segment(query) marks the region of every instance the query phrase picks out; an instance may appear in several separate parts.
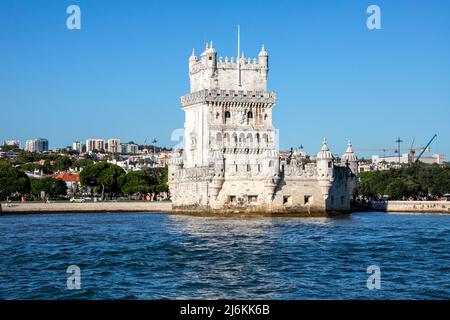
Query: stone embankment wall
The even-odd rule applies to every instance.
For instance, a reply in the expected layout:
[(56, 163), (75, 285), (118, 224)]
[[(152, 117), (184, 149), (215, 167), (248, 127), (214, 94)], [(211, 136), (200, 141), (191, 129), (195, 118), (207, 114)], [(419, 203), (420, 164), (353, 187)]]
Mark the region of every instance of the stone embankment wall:
[(386, 205), (385, 211), (390, 212), (403, 212), (424, 213), (450, 213), (450, 201), (388, 201)]
[(172, 206), (171, 202), (97, 202), (75, 203), (64, 202), (62, 203), (56, 202), (54, 203), (13, 203), (9, 204), (3, 203), (1, 205), (3, 214), (14, 213), (45, 213), (80, 212), (168, 212), (172, 210)]

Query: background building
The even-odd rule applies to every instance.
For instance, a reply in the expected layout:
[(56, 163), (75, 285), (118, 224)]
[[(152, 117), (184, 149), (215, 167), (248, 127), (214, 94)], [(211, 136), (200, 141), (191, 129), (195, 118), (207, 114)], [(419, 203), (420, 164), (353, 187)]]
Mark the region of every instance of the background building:
[(20, 148), (20, 140), (14, 140), (10, 139), (8, 140), (4, 140), (4, 145), (13, 146), (17, 146), (15, 147)]
[(122, 151), (121, 146), (121, 144), (120, 139), (109, 139), (107, 145), (107, 151), (111, 153), (119, 153)]
[(82, 150), (82, 146), (80, 141), (75, 141), (74, 143), (73, 141), (72, 148), (74, 151), (78, 151), (80, 154)]
[[(373, 155), (372, 158), (372, 163), (376, 165), (378, 165), (382, 163), (406, 164), (410, 162), (410, 160), (407, 153), (403, 153), (400, 157), (398, 155), (386, 156)], [(442, 164), (445, 162), (445, 158), (443, 154), (435, 154), (428, 156), (422, 155), (424, 156), (420, 157), (419, 162), (421, 162), (431, 164)]]
[(105, 141), (102, 139), (87, 139), (86, 142), (86, 152), (90, 152), (97, 151), (101, 152), (105, 150)]
[(133, 143), (124, 143), (126, 144), (121, 144), (121, 153), (124, 154), (137, 154), (139, 150), (138, 145)]
[(43, 138), (39, 138), (35, 139), (27, 140), (26, 143), (25, 150), (31, 152), (43, 152), (48, 151), (48, 140)]

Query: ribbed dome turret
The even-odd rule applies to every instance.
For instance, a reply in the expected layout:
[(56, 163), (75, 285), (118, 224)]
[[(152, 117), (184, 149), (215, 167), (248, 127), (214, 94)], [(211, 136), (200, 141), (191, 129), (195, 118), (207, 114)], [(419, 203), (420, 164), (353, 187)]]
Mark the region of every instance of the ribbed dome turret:
[(321, 150), (317, 155), (317, 159), (325, 159), (329, 160), (333, 159), (332, 153), (330, 151), (328, 146), (328, 142), (326, 138), (323, 139), (323, 144)]
[(267, 57), (268, 55), (267, 51), (265, 51), (264, 45), (263, 45), (261, 50), (259, 54), (260, 57), (263, 56)]
[(345, 152), (342, 156), (342, 162), (352, 161), (356, 161), (358, 160), (357, 157), (353, 151), (351, 141), (348, 141), (347, 148)]

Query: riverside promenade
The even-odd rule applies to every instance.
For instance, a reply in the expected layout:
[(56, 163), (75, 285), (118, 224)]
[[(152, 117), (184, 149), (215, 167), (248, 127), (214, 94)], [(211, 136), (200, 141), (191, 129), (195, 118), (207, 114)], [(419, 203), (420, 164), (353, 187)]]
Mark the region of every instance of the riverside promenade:
[(75, 203), (65, 202), (43, 203), (11, 203), (7, 205), (6, 203), (1, 203), (1, 209), (0, 214), (32, 213), (53, 213), (82, 212), (170, 212), (172, 209), (172, 203), (169, 201), (146, 202), (142, 201), (116, 202), (95, 202)]

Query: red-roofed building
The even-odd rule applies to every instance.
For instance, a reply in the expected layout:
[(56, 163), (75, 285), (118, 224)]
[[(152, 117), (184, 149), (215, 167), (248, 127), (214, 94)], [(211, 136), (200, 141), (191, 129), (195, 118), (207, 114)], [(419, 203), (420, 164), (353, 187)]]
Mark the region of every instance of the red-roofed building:
[(74, 194), (78, 190), (80, 183), (80, 178), (79, 173), (62, 173), (57, 175), (53, 175), (53, 178), (62, 180), (66, 183), (68, 190), (68, 194)]

